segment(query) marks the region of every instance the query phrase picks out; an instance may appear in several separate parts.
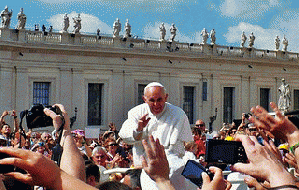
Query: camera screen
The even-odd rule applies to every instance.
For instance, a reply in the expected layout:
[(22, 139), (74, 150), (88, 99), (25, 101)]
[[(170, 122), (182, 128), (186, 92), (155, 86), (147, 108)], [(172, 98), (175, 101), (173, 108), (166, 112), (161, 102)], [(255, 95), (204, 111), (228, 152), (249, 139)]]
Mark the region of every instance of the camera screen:
[(212, 146), (209, 152), (210, 153), (209, 157), (213, 159), (213, 161), (217, 162), (228, 163), (233, 163), (235, 159), (235, 155), (234, 153), (236, 152), (237, 148), (236, 146), (229, 146), (225, 144), (219, 144), (221, 145)]
[(206, 156), (205, 161), (208, 162), (215, 162), (220, 163), (233, 164), (237, 162), (243, 162), (247, 160), (247, 158), (243, 147), (241, 142), (232, 141), (216, 140), (209, 139), (206, 144)]
[(188, 160), (182, 173), (182, 175), (186, 177), (188, 179), (195, 184), (200, 187), (202, 184), (202, 178), (201, 173), (204, 172), (205, 172), (205, 168), (195, 161), (193, 160)]

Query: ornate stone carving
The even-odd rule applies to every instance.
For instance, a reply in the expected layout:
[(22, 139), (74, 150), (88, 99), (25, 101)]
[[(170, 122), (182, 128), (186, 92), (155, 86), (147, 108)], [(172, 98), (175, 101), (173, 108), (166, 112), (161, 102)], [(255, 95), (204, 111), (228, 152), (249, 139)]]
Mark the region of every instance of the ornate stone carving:
[(16, 29), (20, 29), (18, 30), (22, 29), (26, 29), (25, 28), (27, 18), (25, 14), (23, 12), (23, 8), (21, 8), (19, 13), (17, 14), (18, 24)]

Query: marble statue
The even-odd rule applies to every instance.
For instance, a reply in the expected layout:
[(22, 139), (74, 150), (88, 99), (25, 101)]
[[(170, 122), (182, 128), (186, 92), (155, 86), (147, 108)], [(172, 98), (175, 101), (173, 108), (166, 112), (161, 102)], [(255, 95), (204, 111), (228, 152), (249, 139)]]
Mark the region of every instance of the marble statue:
[(249, 37), (249, 47), (252, 48), (254, 44), (255, 38), (254, 34), (253, 33), (252, 31)]
[(174, 41), (176, 34), (177, 29), (173, 23), (170, 28), (170, 37), (169, 41), (172, 42)]
[(283, 51), (287, 51), (288, 41), (284, 35), (284, 37), (282, 41), (283, 47)]
[(113, 31), (114, 29), (113, 33), (113, 37), (118, 37), (121, 30), (121, 24), (118, 18), (117, 18), (115, 22), (113, 24)]
[(21, 8), (19, 13), (17, 14), (18, 24), (16, 29), (20, 29), (18, 30), (22, 29), (25, 29), (25, 26), (27, 18), (25, 14), (23, 12), (23, 8)]
[(202, 43), (200, 44), (206, 44), (207, 42), (207, 38), (208, 40), (209, 35), (206, 29), (204, 28), (201, 32), (202, 39)]
[(165, 41), (166, 30), (164, 24), (163, 22), (159, 28), (160, 32), (160, 41)]
[(216, 35), (215, 37), (216, 34), (215, 29), (212, 29), (210, 33), (211, 44), (215, 44), (216, 42)]
[(247, 39), (247, 38), (244, 31), (243, 30), (241, 37), (241, 47), (244, 47), (245, 43)]
[(70, 24), (69, 23), (69, 18), (67, 14), (64, 15), (63, 27), (62, 32), (65, 33), (67, 32)]
[(81, 21), (82, 21), (79, 13), (78, 16), (74, 18), (73, 17), (74, 27), (74, 33), (79, 33), (81, 28)]
[(288, 111), (290, 107), (291, 97), (291, 93), (290, 88), (288, 83), (287, 85), (284, 78), (281, 79), (282, 83), (280, 87), (278, 88), (279, 96), (278, 106), (279, 110), (282, 110), (280, 111), (284, 112)]
[(280, 40), (278, 35), (276, 35), (275, 42), (276, 51), (277, 50), (279, 50), (280, 44)]
[(129, 21), (128, 18), (125, 24), (125, 33), (124, 38), (127, 38), (131, 37), (131, 24), (130, 26)]
[(2, 11), (0, 15), (2, 20), (2, 28), (9, 28), (12, 15), (13, 11), (11, 11), (13, 10), (9, 11), (7, 5), (3, 11)]

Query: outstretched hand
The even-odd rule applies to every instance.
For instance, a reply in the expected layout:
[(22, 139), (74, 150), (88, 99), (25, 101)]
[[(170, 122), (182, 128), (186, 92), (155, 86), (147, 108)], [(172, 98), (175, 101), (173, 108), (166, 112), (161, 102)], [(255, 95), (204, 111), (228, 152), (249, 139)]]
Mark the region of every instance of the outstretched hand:
[(63, 105), (59, 104), (55, 104), (52, 106), (56, 106), (61, 110), (62, 114), (63, 115), (59, 115), (54, 112), (51, 110), (47, 108), (44, 109), (44, 113), (48, 116), (50, 116), (53, 120), (53, 125), (56, 130), (58, 130), (63, 123), (64, 121), (64, 124), (63, 129), (69, 131), (70, 131), (70, 119)]
[(164, 180), (169, 180), (169, 174), (170, 172), (168, 160), (167, 160), (163, 145), (162, 146), (157, 138), (156, 142), (151, 134), (148, 139), (149, 143), (145, 140), (141, 141), (144, 147), (146, 155), (147, 155), (148, 161), (142, 155), (142, 164), (143, 168), (148, 175), (155, 181)]
[(269, 182), (272, 187), (283, 185), (291, 185), (295, 184), (293, 177), (285, 168), (284, 166), (277, 158), (274, 154), (270, 144), (266, 143), (265, 146), (260, 145), (255, 136), (251, 136), (241, 135), (237, 135), (236, 138), (237, 141), (241, 141), (243, 145), (248, 159), (248, 163), (236, 163), (230, 168), (234, 171), (240, 172), (251, 176), (260, 180), (265, 180)]
[(210, 167), (209, 169), (214, 175), (213, 179), (209, 179), (211, 178), (204, 172), (202, 172), (203, 184), (201, 190), (228, 190), (232, 187), (231, 183), (223, 178), (222, 170), (220, 168), (214, 167)]
[[(276, 115), (275, 117), (271, 116), (265, 109), (260, 106), (253, 107), (251, 110), (255, 117), (253, 117), (253, 116), (249, 118), (252, 123), (257, 127), (271, 132), (275, 137), (290, 141), (291, 140), (292, 142), (292, 137), (295, 133), (299, 133), (299, 131), (296, 127), (287, 117), (282, 114), (275, 103), (271, 102), (270, 105), (272, 108)], [(295, 143), (297, 143), (296, 140)]]
[(27, 171), (29, 174), (22, 174), (18, 172), (11, 172), (4, 175), (10, 176), (24, 183), (28, 184), (32, 186), (37, 185), (45, 187), (50, 187), (54, 188), (56, 183), (62, 183), (60, 178), (61, 174), (61, 170), (55, 163), (55, 162), (43, 156), (42, 154), (34, 152), (28, 150), (12, 148), (2, 147), (0, 150), (0, 152), (10, 155), (10, 157), (0, 160), (0, 164), (9, 165), (13, 165), (17, 167)]

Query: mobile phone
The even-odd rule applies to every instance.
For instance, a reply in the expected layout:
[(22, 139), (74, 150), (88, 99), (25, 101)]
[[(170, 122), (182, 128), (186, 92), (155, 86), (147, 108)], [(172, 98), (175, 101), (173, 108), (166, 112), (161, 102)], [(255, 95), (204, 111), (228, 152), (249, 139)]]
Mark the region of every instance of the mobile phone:
[(213, 178), (213, 174), (207, 169), (205, 168), (199, 163), (193, 160), (188, 160), (182, 173), (183, 176), (188, 179), (192, 182), (199, 187), (201, 187), (203, 182), (202, 175), (201, 177), (202, 172), (206, 172), (210, 177), (211, 179)]
[[(15, 168), (15, 166), (11, 165), (0, 165), (0, 173), (3, 174), (11, 172), (14, 172)], [(0, 153), (0, 160), (6, 158), (10, 157), (10, 156), (4, 153)]]
[(206, 143), (206, 154), (205, 161), (209, 163), (218, 163), (233, 164), (239, 162), (241, 162), (246, 163), (247, 159), (246, 153), (244, 147), (243, 147), (241, 142), (236, 141), (232, 141), (218, 140), (209, 139)]

